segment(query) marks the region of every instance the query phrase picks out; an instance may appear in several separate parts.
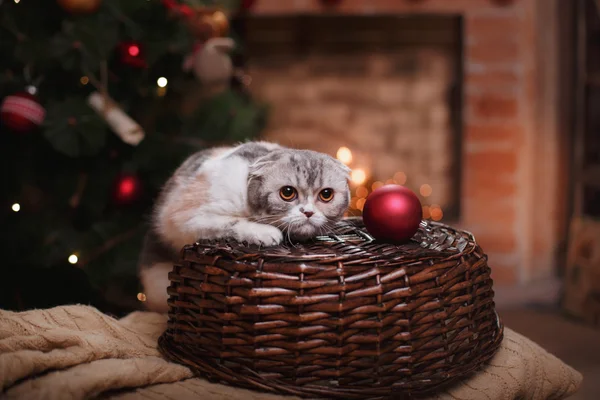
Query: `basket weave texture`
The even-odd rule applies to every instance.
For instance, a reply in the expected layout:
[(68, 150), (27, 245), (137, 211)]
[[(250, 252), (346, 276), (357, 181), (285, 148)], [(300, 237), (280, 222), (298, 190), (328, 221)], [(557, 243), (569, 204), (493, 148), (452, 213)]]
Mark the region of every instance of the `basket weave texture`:
[(228, 241), (200, 242), (185, 247), (170, 276), (169, 326), (159, 340), (159, 348), (168, 358), (191, 367), (199, 376), (241, 387), (307, 397), (354, 399), (379, 398), (406, 398), (429, 393), (476, 369), (493, 355), (502, 340), (503, 328), (494, 308), (492, 282), (486, 256), (470, 234), (441, 224), (423, 222), (413, 241), (397, 245), (377, 242), (365, 230), (359, 218), (340, 222), (332, 233), (305, 244), (289, 244), (264, 249)]

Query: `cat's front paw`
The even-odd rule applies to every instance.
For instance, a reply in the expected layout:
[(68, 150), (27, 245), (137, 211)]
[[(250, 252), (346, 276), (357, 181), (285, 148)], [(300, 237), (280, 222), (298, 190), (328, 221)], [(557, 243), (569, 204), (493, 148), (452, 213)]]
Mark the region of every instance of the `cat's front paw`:
[(253, 244), (265, 246), (274, 246), (280, 244), (283, 239), (283, 233), (276, 227), (270, 225), (248, 222), (247, 223), (239, 224), (235, 227), (234, 238), (240, 242), (246, 242), (249, 244)]

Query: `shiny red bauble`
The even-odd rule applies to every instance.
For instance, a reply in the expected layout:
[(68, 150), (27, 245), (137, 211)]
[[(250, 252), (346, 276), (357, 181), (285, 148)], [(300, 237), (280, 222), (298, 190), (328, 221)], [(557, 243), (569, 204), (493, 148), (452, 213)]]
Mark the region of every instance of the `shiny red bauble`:
[(114, 184), (113, 197), (114, 202), (119, 205), (128, 205), (136, 202), (140, 198), (142, 191), (142, 184), (140, 180), (136, 175), (130, 174), (123, 174), (118, 176)]
[(13, 131), (24, 133), (38, 127), (43, 123), (45, 116), (45, 110), (38, 101), (35, 95), (27, 92), (20, 92), (15, 94), (5, 97), (0, 106), (0, 117), (1, 125), (5, 126)]
[(406, 241), (413, 237), (419, 227), (422, 217), (422, 206), (420, 201), (414, 192), (400, 185), (387, 185), (373, 191), (367, 198), (363, 210), (363, 220), (366, 228), (371, 235), (377, 239), (396, 243)]
[(137, 68), (142, 68), (146, 67), (146, 63), (143, 46), (139, 42), (133, 41), (125, 41), (118, 44), (118, 49), (119, 53), (121, 62), (126, 65), (130, 67)]

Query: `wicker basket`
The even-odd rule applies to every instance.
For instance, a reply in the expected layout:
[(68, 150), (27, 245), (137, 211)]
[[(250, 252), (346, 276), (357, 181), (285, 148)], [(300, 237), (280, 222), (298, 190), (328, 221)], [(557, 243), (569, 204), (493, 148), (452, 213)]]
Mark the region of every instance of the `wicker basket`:
[(159, 348), (170, 359), (187, 365), (204, 378), (246, 388), (300, 396), (350, 399), (410, 397), (431, 392), (474, 370), (491, 357), (502, 341), (503, 328), (494, 308), (492, 285), (487, 259), (471, 234), (455, 230), (445, 225), (424, 222), (411, 242), (399, 246), (375, 241), (364, 229), (360, 220), (345, 220), (328, 236), (319, 237), (312, 242), (264, 249), (230, 242), (203, 242), (185, 247), (170, 276), (170, 307), (168, 328), (159, 340)]

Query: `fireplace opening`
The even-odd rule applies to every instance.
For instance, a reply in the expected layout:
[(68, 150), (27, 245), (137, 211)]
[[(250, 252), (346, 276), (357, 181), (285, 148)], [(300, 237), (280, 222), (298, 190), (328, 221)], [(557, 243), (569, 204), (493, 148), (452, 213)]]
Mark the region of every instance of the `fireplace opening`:
[(263, 138), (296, 148), (307, 148), (335, 155), (347, 162), (354, 171), (353, 182), (352, 214), (359, 214), (368, 193), (377, 187), (390, 182), (405, 185), (419, 195), (424, 206), (424, 218), (451, 221), (459, 218), (462, 122), (462, 18), (458, 16), (331, 15), (327, 16), (252, 16), (246, 22), (246, 43), (247, 65), (252, 81), (250, 88), (254, 95), (271, 104), (270, 123)]

